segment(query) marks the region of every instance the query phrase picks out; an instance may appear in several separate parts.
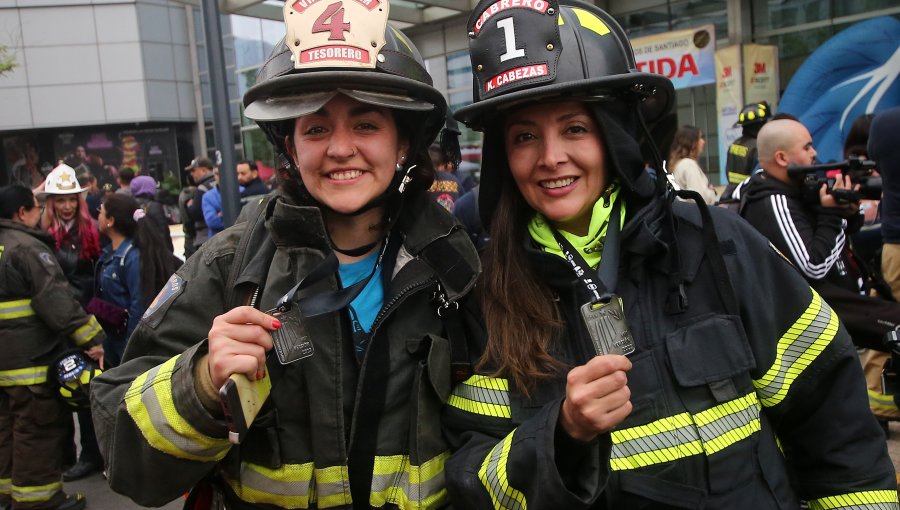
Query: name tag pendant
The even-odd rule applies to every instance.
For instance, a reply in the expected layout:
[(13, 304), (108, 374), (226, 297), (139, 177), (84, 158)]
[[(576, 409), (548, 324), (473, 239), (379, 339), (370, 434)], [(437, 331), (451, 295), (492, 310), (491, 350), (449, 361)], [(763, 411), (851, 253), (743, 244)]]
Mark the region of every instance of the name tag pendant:
[(597, 355), (617, 354), (626, 355), (633, 353), (635, 349), (633, 337), (626, 321), (621, 297), (615, 294), (610, 294), (608, 300), (600, 300), (584, 304), (581, 308), (582, 317), (595, 349)]

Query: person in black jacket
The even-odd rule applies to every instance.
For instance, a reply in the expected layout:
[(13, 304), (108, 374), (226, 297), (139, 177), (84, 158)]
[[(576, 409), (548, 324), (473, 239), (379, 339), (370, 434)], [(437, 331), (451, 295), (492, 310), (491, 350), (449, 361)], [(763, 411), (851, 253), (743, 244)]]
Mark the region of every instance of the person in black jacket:
[[(812, 165), (816, 154), (809, 131), (799, 122), (785, 119), (771, 121), (761, 129), (758, 139), (760, 164), (764, 171), (753, 176), (743, 191), (741, 214), (796, 266), (809, 283), (835, 310), (857, 345), (884, 351), (884, 335), (900, 325), (900, 304), (867, 295), (860, 286), (861, 272), (848, 245), (847, 236), (860, 228), (863, 219), (859, 212), (859, 202), (842, 203), (837, 200), (824, 183), (819, 190), (814, 203), (804, 195), (803, 185), (789, 176), (788, 167), (792, 165)], [(832, 187), (836, 190), (853, 188), (850, 176), (839, 176)]]
[(444, 411), (444, 431), (454, 451), (446, 466), (448, 488), (454, 508), (579, 509), (671, 508), (798, 509), (804, 499), (811, 508), (898, 509), (896, 483), (882, 433), (869, 412), (857, 354), (834, 313), (767, 241), (737, 216), (706, 205), (696, 192), (668, 190), (661, 171), (655, 180), (644, 169), (639, 140), (649, 134), (645, 127), (674, 106), (674, 86), (664, 77), (638, 71), (625, 33), (612, 17), (595, 6), (570, 0), (499, 9), (497, 0), (482, 0), (475, 8), (467, 25), (475, 78), (475, 103), (457, 111), (457, 119), (485, 132), (479, 209), (490, 232), (479, 288), (482, 310), (470, 310), (470, 329), (484, 329), (474, 375), (455, 387)]
[[(204, 194), (215, 187), (216, 182), (213, 162), (207, 158), (195, 158), (185, 170), (189, 172), (195, 186), (193, 196), (186, 202), (185, 209), (187, 218), (182, 220), (193, 222), (194, 239), (191, 247), (190, 254), (197, 250), (209, 237), (209, 231), (202, 210), (202, 199)], [(187, 247), (184, 252), (189, 256)]]
[(247, 160), (241, 160), (236, 166), (237, 178), (239, 185), (244, 188), (240, 191), (242, 204), (247, 202), (250, 197), (255, 197), (268, 194), (270, 190), (267, 187), (258, 176), (258, 169), (255, 162)]

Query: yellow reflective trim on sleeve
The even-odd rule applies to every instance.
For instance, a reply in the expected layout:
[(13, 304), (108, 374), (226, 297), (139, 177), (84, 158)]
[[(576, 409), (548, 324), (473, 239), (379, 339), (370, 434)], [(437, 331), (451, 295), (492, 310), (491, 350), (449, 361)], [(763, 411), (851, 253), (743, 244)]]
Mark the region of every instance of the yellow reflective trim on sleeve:
[(0, 371), (0, 387), (25, 386), (40, 384), (47, 382), (47, 377), (49, 366), (37, 366), (26, 368)]
[(56, 494), (62, 490), (62, 482), (54, 482), (49, 484), (38, 486), (20, 486), (13, 484), (11, 488), (11, 496), (13, 500), (18, 503), (31, 502), (39, 502), (48, 501), (53, 498)]
[(654, 435), (664, 432), (670, 432), (684, 427), (693, 425), (690, 413), (682, 413), (678, 415), (663, 418), (646, 425), (620, 430), (616, 430), (612, 432), (612, 438), (614, 443), (637, 439)]
[(523, 493), (509, 485), (507, 470), (507, 462), (512, 440), (516, 431), (515, 429), (491, 450), (485, 458), (478, 472), (478, 477), (490, 496), (495, 510), (527, 510), (527, 502)]
[(740, 173), (734, 172), (728, 172), (727, 177), (730, 184), (739, 184), (749, 177), (748, 175)]
[(375, 460), (372, 485), (369, 502), (372, 507), (380, 507), (390, 504), (396, 505), (402, 510), (420, 510), (444, 507), (448, 501), (448, 495), (445, 487), (444, 466), (450, 452), (445, 451), (417, 466), (410, 464), (409, 455), (376, 456)]
[(21, 318), (25, 317), (34, 316), (35, 312), (31, 306), (31, 299), (23, 299), (21, 300), (17, 300), (2, 302), (0, 302), (0, 320), (8, 320)]
[(11, 494), (11, 489), (12, 485), (11, 483), (11, 479), (7, 478), (0, 478), (0, 494)]
[(864, 510), (895, 510), (900, 507), (898, 504), (898, 492), (895, 490), (878, 490), (874, 491), (865, 491), (827, 497), (809, 501), (809, 506), (811, 510), (824, 510), (841, 509)]
[(177, 458), (206, 462), (216, 462), (225, 456), (230, 447), (229, 440), (222, 438), (215, 438), (202, 434), (187, 422), (177, 411), (174, 404), (171, 383), (172, 372), (180, 354), (137, 377), (127, 391), (124, 398), (127, 410), (147, 442), (154, 448)]
[(89, 319), (87, 323), (75, 330), (70, 336), (70, 337), (74, 342), (76, 346), (80, 346), (92, 340), (96, 335), (102, 331), (102, 328), (97, 320), (93, 315), (88, 315)]
[(760, 405), (756, 393), (750, 393), (744, 397), (720, 404), (708, 410), (696, 414), (694, 418), (699, 427), (704, 450), (707, 455), (711, 455), (739, 441), (744, 439), (761, 430), (761, 424), (759, 418)]
[(511, 418), (511, 412), (509, 403), (508, 380), (501, 378), (495, 378), (476, 375), (455, 386), (448, 400), (448, 405), (469, 413), (499, 418)]
[(796, 378), (810, 365), (835, 337), (839, 326), (838, 317), (816, 292), (812, 290), (812, 299), (809, 306), (777, 343), (775, 360), (767, 372), (759, 379), (753, 381), (763, 406), (772, 407), (782, 402)]

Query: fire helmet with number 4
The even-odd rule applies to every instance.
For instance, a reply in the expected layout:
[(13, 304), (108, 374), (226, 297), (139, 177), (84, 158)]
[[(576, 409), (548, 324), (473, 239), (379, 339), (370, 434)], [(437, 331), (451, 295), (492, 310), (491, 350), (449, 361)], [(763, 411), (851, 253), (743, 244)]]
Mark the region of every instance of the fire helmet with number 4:
[(285, 39), (278, 43), (257, 75), (256, 84), (244, 94), (245, 115), (258, 124), (282, 156), (286, 156), (285, 137), (292, 133), (293, 119), (317, 111), (337, 94), (344, 94), (358, 101), (402, 112), (414, 119), (411, 146), (413, 152), (428, 147), (444, 123), (446, 103), (441, 93), (432, 86), (433, 82), (417, 49), (407, 37), (388, 23), (389, 0), (286, 0), (283, 7), (286, 29)]
[(674, 88), (670, 80), (662, 76), (637, 71), (633, 51), (623, 30), (613, 18), (598, 7), (573, 0), (481, 0), (471, 14), (467, 26), (474, 79), (474, 103), (459, 110), (454, 117), (473, 128), (485, 131), (480, 199), (482, 218), (488, 222), (499, 196), (507, 165), (500, 122), (509, 108), (534, 102), (584, 100), (600, 125), (612, 168), (627, 189), (641, 196), (649, 196), (660, 189), (646, 174), (638, 140), (650, 138), (645, 122), (653, 122), (664, 116), (673, 106)]

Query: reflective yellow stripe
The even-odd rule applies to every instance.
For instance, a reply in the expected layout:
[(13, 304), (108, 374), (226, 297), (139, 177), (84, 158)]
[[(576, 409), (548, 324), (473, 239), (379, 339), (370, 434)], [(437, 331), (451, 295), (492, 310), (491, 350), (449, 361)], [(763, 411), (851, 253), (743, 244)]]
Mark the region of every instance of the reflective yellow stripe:
[(763, 405), (769, 407), (779, 404), (786, 396), (791, 386), (798, 376), (810, 365), (835, 337), (839, 324), (837, 316), (815, 291), (812, 291), (812, 300), (808, 308), (784, 334), (778, 342), (775, 361), (762, 378), (753, 381)]
[(900, 507), (898, 504), (898, 494), (896, 490), (879, 490), (875, 491), (865, 491), (827, 497), (809, 501), (810, 510), (852, 509), (853, 510), (895, 510)]
[(892, 395), (885, 395), (872, 390), (868, 390), (869, 405), (872, 410), (877, 410), (885, 412), (891, 412), (895, 413), (900, 412), (896, 404)]
[(215, 462), (224, 457), (230, 446), (227, 439), (209, 437), (199, 432), (177, 413), (172, 397), (171, 376), (179, 355), (137, 377), (125, 394), (125, 402), (127, 410), (144, 437), (151, 446), (174, 457), (205, 462)]
[(41, 384), (47, 381), (48, 366), (35, 366), (26, 368), (0, 371), (0, 387), (23, 386)]
[(222, 474), (226, 482), (241, 500), (256, 504), (270, 504), (285, 508), (329, 508), (353, 504), (350, 495), (348, 470), (346, 466), (336, 466), (317, 469), (312, 462), (300, 464), (287, 464), (274, 469), (242, 462), (239, 479), (229, 478), (226, 472)]
[(102, 331), (102, 328), (97, 320), (93, 315), (88, 315), (89, 319), (87, 323), (74, 331), (70, 336), (70, 337), (77, 346), (83, 345), (93, 339), (98, 333)]
[(614, 470), (629, 470), (672, 461), (702, 453), (710, 456), (760, 431), (759, 411), (760, 407), (756, 394), (751, 393), (745, 396), (716, 406), (696, 414), (684, 413), (659, 419), (646, 425), (613, 431), (611, 435), (613, 444), (610, 459), (610, 467)]
[(445, 486), (444, 465), (449, 456), (449, 452), (444, 452), (418, 466), (410, 464), (410, 459), (407, 455), (387, 456), (377, 456), (375, 460), (372, 487), (370, 497), (370, 506), (381, 507), (387, 504), (397, 505), (401, 510), (413, 510), (438, 508), (447, 504), (448, 496)]
[(455, 387), (448, 400), (449, 405), (469, 413), (501, 418), (511, 418), (509, 400), (508, 383), (506, 379), (475, 375)]
[(515, 431), (515, 429), (491, 450), (485, 458), (478, 472), (479, 479), (489, 494), (495, 510), (527, 510), (527, 503), (524, 494), (518, 490), (510, 486), (506, 469), (509, 451)]
[(62, 488), (62, 482), (55, 482), (50, 484), (39, 486), (18, 486), (13, 484), (11, 488), (11, 495), (13, 500), (17, 502), (39, 502), (48, 501), (54, 497)]
[(5, 320), (21, 318), (36, 315), (31, 305), (31, 299), (23, 299), (21, 300), (17, 300), (2, 302), (0, 302), (0, 320)]
[(0, 479), (0, 494), (11, 494), (11, 479)]
[(573, 11), (578, 19), (581, 26), (590, 30), (601, 36), (609, 34), (610, 30), (606, 24), (596, 15), (586, 10), (578, 8), (572, 8)]
[(745, 174), (734, 172), (728, 172), (727, 177), (730, 184), (739, 184), (745, 180), (749, 176)]

